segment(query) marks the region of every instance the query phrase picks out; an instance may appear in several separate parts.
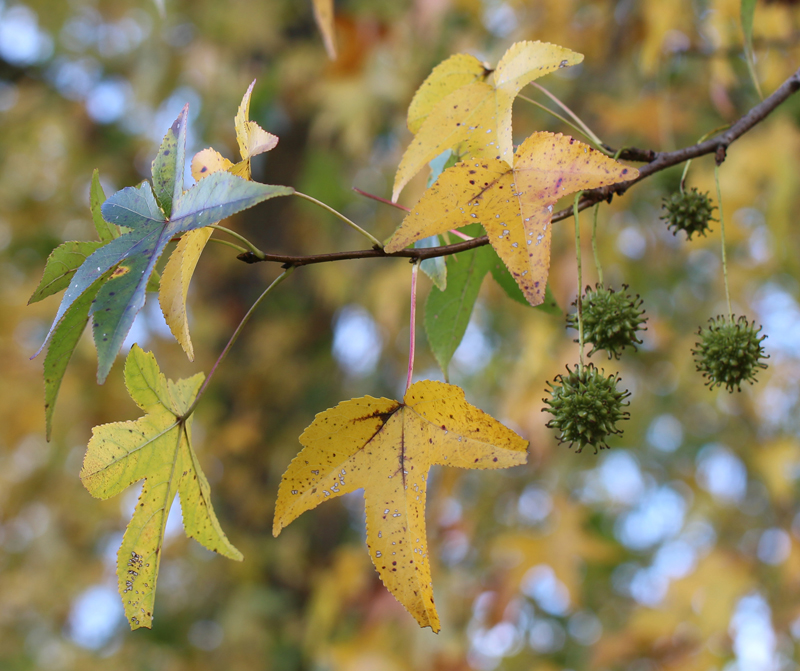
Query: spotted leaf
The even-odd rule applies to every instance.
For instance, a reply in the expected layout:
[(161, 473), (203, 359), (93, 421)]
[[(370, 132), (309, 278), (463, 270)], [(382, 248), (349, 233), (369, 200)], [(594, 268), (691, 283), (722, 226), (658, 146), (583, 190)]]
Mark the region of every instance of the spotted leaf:
[(186, 380), (168, 381), (161, 372), (153, 355), (134, 346), (128, 355), (125, 368), (126, 385), (132, 398), (146, 414), (138, 420), (108, 424), (94, 428), (80, 475), (84, 485), (95, 498), (106, 499), (121, 493), (132, 484), (144, 479), (141, 493), (118, 552), (117, 561), (118, 584), (126, 615), (132, 629), (152, 626), (154, 600), (166, 522), (175, 496), (179, 493), (185, 532), (210, 550), (235, 560), (242, 560), (242, 555), (227, 539), (214, 512), (210, 498), (210, 488), (191, 443), (191, 418), (180, 420), (195, 398), (204, 378), (202, 372)]
[(422, 167), (443, 151), (459, 146), (459, 155), (478, 158), (489, 158), (511, 162), (513, 154), (512, 139), (512, 106), (514, 100), (523, 87), (535, 79), (561, 68), (580, 63), (583, 59), (582, 55), (556, 45), (536, 41), (514, 43), (503, 56), (489, 82), (479, 77), (473, 81), (454, 90), (439, 101), (428, 114), (403, 156), (396, 174), (392, 198), (396, 201), (402, 189)]
[(637, 178), (638, 172), (567, 136), (542, 132), (533, 134), (522, 143), (513, 157), (513, 165), (498, 159), (471, 159), (463, 161), (443, 172), (406, 217), (385, 248), (388, 253), (399, 251), (418, 240), (472, 223), (481, 222), (490, 242), (531, 305), (544, 303), (550, 259), (551, 222), (554, 204), (567, 194)]
[(436, 632), (440, 628), (438, 615), (434, 606), (425, 522), (425, 508), (428, 473), (432, 465), (446, 465), (464, 468), (504, 468), (526, 463), (528, 443), (512, 431), (466, 401), (463, 390), (455, 386), (435, 381), (419, 381), (409, 388), (402, 402), (381, 398), (365, 397), (346, 401), (318, 415), (299, 439), (304, 447), (283, 475), (278, 494), (273, 529), (274, 536), (301, 514), (328, 499), (363, 488), (366, 507), (367, 544), (370, 556), (384, 584), (422, 626), (429, 626)]

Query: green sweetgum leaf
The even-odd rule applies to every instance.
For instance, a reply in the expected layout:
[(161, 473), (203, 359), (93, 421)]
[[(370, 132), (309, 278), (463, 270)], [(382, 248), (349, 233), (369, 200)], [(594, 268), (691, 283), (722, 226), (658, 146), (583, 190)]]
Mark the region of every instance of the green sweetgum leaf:
[(94, 428), (80, 475), (84, 485), (95, 498), (106, 499), (121, 493), (132, 484), (144, 479), (142, 491), (118, 552), (117, 569), (118, 584), (126, 615), (132, 629), (152, 626), (154, 600), (166, 522), (175, 496), (179, 493), (185, 533), (207, 548), (231, 559), (242, 560), (242, 555), (227, 539), (214, 512), (210, 498), (210, 488), (191, 443), (191, 418), (180, 420), (194, 400), (204, 380), (202, 372), (186, 380), (168, 381), (161, 372), (153, 355), (134, 346), (128, 355), (125, 368), (125, 382), (131, 397), (146, 414), (138, 420), (108, 424)]
[(484, 277), (489, 272), (491, 259), (483, 246), (448, 257), (446, 262), (448, 279), (446, 289), (442, 291), (436, 287), (432, 288), (425, 305), (425, 329), (432, 352), (446, 376), (449, 364), (465, 333)]
[(46, 438), (49, 442), (52, 431), (52, 420), (56, 401), (67, 366), (85, 328), (89, 318), (89, 310), (93, 301), (99, 290), (103, 280), (108, 278), (101, 278), (84, 293), (70, 308), (58, 324), (54, 332), (44, 363)]
[(93, 319), (93, 334), (98, 353), (98, 383), (104, 382), (118, 352), (138, 313), (144, 305), (147, 286), (158, 260), (171, 239), (186, 232), (207, 226), (270, 198), (294, 193), (291, 187), (266, 185), (248, 181), (225, 172), (216, 173), (204, 179), (188, 191), (183, 192), (183, 163), (187, 109), (186, 107), (166, 135), (154, 163), (154, 188), (147, 181), (136, 187), (127, 187), (111, 196), (102, 206), (102, 218), (110, 224), (128, 230), (92, 253), (73, 275), (45, 342), (49, 342), (55, 330), (72, 305), (99, 279), (113, 270), (103, 283), (89, 309), (89, 314)]
[(103, 243), (94, 241), (67, 241), (58, 246), (48, 257), (42, 277), (38, 286), (27, 303), (32, 304), (61, 291), (68, 287), (72, 278), (76, 271), (92, 253), (96, 251)]
[[(485, 276), (490, 273), (510, 298), (526, 306), (530, 305), (505, 265), (490, 245), (480, 247), (446, 257), (447, 286), (444, 290), (434, 286), (428, 296), (425, 307), (424, 323), (429, 345), (446, 378), (450, 361), (463, 339)], [(549, 314), (561, 315), (561, 311), (547, 285), (544, 302), (533, 308)], [(473, 224), (460, 229), (465, 233), (476, 237), (482, 233), (480, 224)]]
[(104, 191), (99, 179), (99, 172), (96, 168), (93, 173), (90, 189), (90, 208), (95, 228), (102, 243), (107, 243), (121, 235), (118, 227), (104, 220), (102, 216), (101, 207), (106, 199)]

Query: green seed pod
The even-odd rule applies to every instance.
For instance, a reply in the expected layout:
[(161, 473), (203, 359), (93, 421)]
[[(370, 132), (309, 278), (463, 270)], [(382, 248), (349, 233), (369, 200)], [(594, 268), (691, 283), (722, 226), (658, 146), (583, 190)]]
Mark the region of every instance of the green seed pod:
[[(599, 350), (605, 350), (610, 358), (620, 358), (622, 350), (627, 346), (632, 346), (636, 350), (636, 345), (643, 342), (636, 337), (638, 332), (647, 329), (643, 326), (646, 321), (643, 317), (642, 301), (639, 295), (632, 297), (626, 293), (627, 285), (622, 285), (623, 291), (616, 292), (599, 284), (593, 289), (587, 285), (582, 301), (583, 333), (585, 341), (594, 345), (588, 356)], [(567, 315), (567, 326), (578, 330), (577, 313)], [(572, 305), (577, 307), (577, 298)]]
[(548, 405), (542, 410), (552, 414), (553, 418), (545, 425), (558, 431), (559, 443), (578, 444), (578, 454), (587, 445), (593, 446), (596, 455), (598, 449), (608, 449), (605, 439), (612, 434), (622, 434), (622, 430), (616, 427), (617, 421), (629, 419), (629, 413), (622, 409), (630, 404), (624, 401), (631, 393), (627, 391), (619, 391), (616, 386), (620, 378), (615, 373), (606, 378), (604, 371), (589, 364), (581, 368), (576, 365), (573, 371), (567, 366), (567, 375), (559, 374), (552, 383), (548, 382), (550, 397), (542, 400)]
[(710, 229), (710, 221), (718, 221), (712, 218), (713, 211), (717, 208), (711, 202), (707, 193), (700, 193), (693, 187), (690, 191), (679, 191), (674, 193), (669, 197), (663, 199), (662, 208), (666, 210), (666, 215), (660, 218), (668, 221), (668, 227), (675, 236), (680, 229), (687, 233), (687, 239), (691, 240), (694, 233), (704, 236)]
[(761, 343), (767, 336), (758, 336), (761, 328), (749, 323), (743, 315), (736, 321), (730, 321), (723, 315), (709, 320), (709, 326), (697, 330), (701, 340), (696, 344), (697, 349), (692, 350), (698, 370), (708, 379), (706, 384), (711, 388), (724, 385), (731, 394), (736, 388), (740, 392), (742, 382), (747, 381), (753, 384), (759, 369), (766, 369), (768, 364), (761, 362), (769, 357), (765, 353)]

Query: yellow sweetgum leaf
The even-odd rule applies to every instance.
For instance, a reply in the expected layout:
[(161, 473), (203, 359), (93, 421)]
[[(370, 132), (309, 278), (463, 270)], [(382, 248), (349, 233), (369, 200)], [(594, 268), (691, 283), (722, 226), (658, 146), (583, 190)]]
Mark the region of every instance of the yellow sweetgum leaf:
[[(498, 64), (490, 83), (480, 78), (458, 88), (439, 100), (423, 121), (414, 139), (406, 150), (396, 173), (392, 199), (396, 201), (403, 188), (418, 171), (443, 151), (459, 146), (459, 153), (466, 157), (487, 158), (509, 161), (513, 154), (512, 137), (512, 106), (514, 100), (523, 87), (535, 79), (561, 68), (580, 63), (584, 56), (568, 49), (548, 43), (524, 41), (516, 43), (509, 48)], [(433, 72), (420, 90), (423, 100), (428, 96), (422, 90), (433, 76)], [(438, 75), (432, 83), (441, 81)], [(438, 88), (432, 84), (429, 88)]]
[(396, 252), (421, 239), (480, 221), (494, 247), (531, 305), (540, 305), (544, 300), (550, 260), (551, 224), (554, 203), (567, 194), (637, 178), (638, 172), (567, 136), (541, 132), (533, 134), (522, 143), (513, 157), (513, 165), (498, 159), (471, 159), (463, 161), (443, 172), (412, 209), (384, 248), (388, 253)]
[(212, 148), (206, 148), (197, 153), (192, 159), (191, 168), (192, 175), (197, 182), (204, 177), (219, 171), (231, 171), (234, 165), (231, 161), (224, 157), (218, 152)]
[(484, 80), (492, 72), (476, 58), (468, 54), (456, 54), (437, 65), (416, 92), (408, 109), (407, 124), (410, 131), (416, 135), (423, 123), (439, 102), (451, 93), (471, 83)]
[(346, 401), (318, 415), (299, 438), (304, 448), (292, 462), (283, 476), (278, 493), (273, 529), (274, 536), (301, 514), (328, 499), (363, 488), (366, 508), (367, 544), (370, 556), (385, 586), (415, 618), (420, 626), (440, 630), (439, 619), (434, 605), (425, 524), (426, 487), (429, 468), (435, 464), (466, 468), (503, 468), (526, 463), (528, 442), (465, 400), (464, 391), (455, 386), (435, 381), (420, 381), (410, 387), (401, 402), (384, 398), (365, 397)]
[[(207, 227), (186, 233), (181, 238), (166, 264), (160, 286), (159, 301), (165, 320), (173, 335), (184, 350), (190, 360), (194, 360), (193, 346), (190, 337), (186, 307), (189, 285), (199, 259), (214, 230)], [(191, 169), (193, 177), (198, 181), (218, 171), (226, 171), (246, 179), (251, 180), (250, 161), (252, 157), (270, 150), (278, 144), (278, 137), (265, 131), (257, 124), (249, 119), (250, 100), (255, 81), (253, 80), (243, 97), (234, 122), (236, 134), (242, 160), (234, 164), (212, 148), (203, 149), (192, 158)]]
[(160, 371), (154, 356), (134, 345), (126, 359), (125, 374), (126, 386), (132, 398), (146, 414), (138, 420), (108, 424), (94, 428), (80, 475), (81, 481), (94, 497), (106, 499), (121, 493), (132, 484), (144, 479), (142, 491), (118, 552), (117, 571), (119, 589), (130, 628), (151, 627), (156, 585), (166, 522), (175, 496), (179, 493), (185, 532), (207, 548), (231, 559), (242, 560), (242, 555), (227, 539), (214, 513), (210, 498), (210, 488), (191, 443), (191, 417), (182, 423), (178, 418), (186, 412), (196, 396), (204, 378), (202, 372), (186, 380), (168, 381)]
[(186, 304), (190, 282), (201, 254), (213, 232), (213, 228), (206, 227), (186, 233), (182, 236), (166, 265), (162, 276), (159, 294), (159, 302), (167, 324), (173, 335), (186, 353), (190, 361), (194, 361), (194, 353), (189, 331)]

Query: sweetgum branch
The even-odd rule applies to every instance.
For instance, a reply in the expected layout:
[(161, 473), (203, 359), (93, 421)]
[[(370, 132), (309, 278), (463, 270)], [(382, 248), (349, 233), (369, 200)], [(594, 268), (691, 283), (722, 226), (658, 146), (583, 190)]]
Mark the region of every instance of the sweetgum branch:
[[(584, 192), (577, 209), (583, 210), (603, 201), (609, 201), (615, 195), (622, 195), (635, 184), (667, 168), (701, 156), (713, 154), (718, 165), (725, 161), (727, 149), (731, 144), (758, 124), (786, 100), (800, 89), (800, 68), (769, 96), (734, 123), (727, 131), (708, 140), (671, 152), (658, 152), (651, 150), (632, 148), (622, 149), (619, 154), (619, 159), (647, 163), (639, 169), (639, 176), (635, 179)], [(408, 258), (412, 260), (421, 260), (454, 254), (488, 244), (488, 236), (483, 236), (444, 246), (425, 248), (410, 248), (389, 254), (378, 248), (313, 255), (299, 256), (248, 252), (238, 255), (239, 259), (247, 263), (254, 263), (265, 261), (281, 263), (286, 268), (345, 260), (368, 258)], [(555, 213), (551, 221), (556, 222), (573, 216), (573, 208), (569, 207)]]

